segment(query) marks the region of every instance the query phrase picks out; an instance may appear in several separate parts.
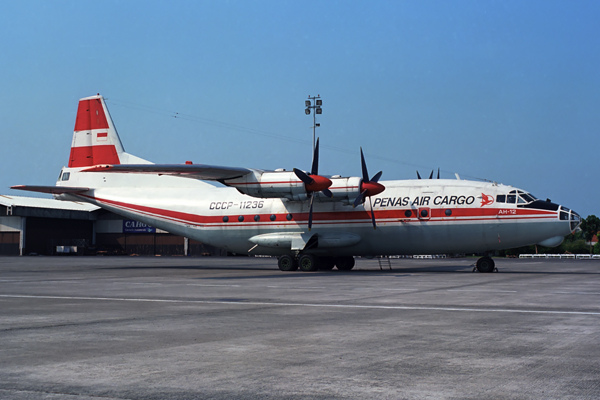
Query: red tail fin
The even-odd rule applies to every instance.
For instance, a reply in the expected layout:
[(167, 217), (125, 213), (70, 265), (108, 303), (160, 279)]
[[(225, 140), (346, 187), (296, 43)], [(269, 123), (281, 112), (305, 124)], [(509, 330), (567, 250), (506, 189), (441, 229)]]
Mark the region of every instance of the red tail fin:
[(78, 108), (71, 150), (68, 167), (86, 167), (101, 164), (121, 164), (120, 157), (124, 151), (121, 143), (113, 124), (102, 96), (98, 95), (79, 100)]

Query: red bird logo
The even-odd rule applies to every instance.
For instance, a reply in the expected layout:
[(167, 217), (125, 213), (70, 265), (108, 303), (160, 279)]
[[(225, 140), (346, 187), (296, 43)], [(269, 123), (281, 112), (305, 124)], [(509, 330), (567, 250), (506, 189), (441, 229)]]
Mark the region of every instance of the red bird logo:
[(482, 200), (481, 207), (495, 203), (494, 202), (494, 197), (490, 195), (485, 195), (487, 194), (482, 193), (482, 197), (481, 202)]

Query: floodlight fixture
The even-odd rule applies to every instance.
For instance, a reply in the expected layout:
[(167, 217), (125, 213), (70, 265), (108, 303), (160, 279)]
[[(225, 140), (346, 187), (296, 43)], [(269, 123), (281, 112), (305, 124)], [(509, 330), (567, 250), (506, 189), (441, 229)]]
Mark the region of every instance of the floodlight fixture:
[[(319, 95), (315, 96), (308, 95), (308, 100), (305, 100), (305, 108), (306, 106), (305, 112), (306, 116), (311, 114), (311, 109), (314, 109), (313, 118), (313, 124), (312, 128), (313, 132), (313, 155), (314, 157), (315, 145), (316, 127), (320, 127), (320, 124), (316, 122), (316, 114), (322, 114), (322, 100)], [(314, 100), (314, 103), (311, 101)]]

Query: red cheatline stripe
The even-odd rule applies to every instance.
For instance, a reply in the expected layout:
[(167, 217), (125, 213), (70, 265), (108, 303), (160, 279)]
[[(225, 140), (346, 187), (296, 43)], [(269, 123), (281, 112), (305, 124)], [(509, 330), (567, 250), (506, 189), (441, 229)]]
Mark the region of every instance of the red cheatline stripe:
[[(275, 222), (269, 219), (271, 214), (238, 214), (232, 213), (227, 215), (231, 221), (227, 223), (223, 223), (222, 219), (224, 215), (212, 216), (205, 216), (114, 201), (112, 200), (84, 196), (116, 207), (150, 216), (157, 217), (172, 221), (194, 225), (229, 226), (245, 226), (293, 225), (307, 223), (309, 213), (294, 213), (292, 222), (285, 219), (286, 214), (278, 213)], [(453, 211), (472, 211), (459, 219), (452, 217), (433, 217), (427, 221), (434, 222), (456, 222), (517, 220), (536, 219), (556, 219), (556, 213), (544, 210), (519, 210), (521, 215), (500, 216), (500, 219), (495, 219), (496, 215), (486, 216), (476, 212), (484, 210), (478, 209), (457, 209)], [(313, 213), (313, 223), (321, 225), (352, 224), (359, 223), (371, 223), (370, 212), (364, 211), (334, 212)], [(403, 210), (375, 211), (376, 218), (380, 223), (413, 222), (421, 222), (417, 217), (405, 218)], [(236, 218), (241, 215), (247, 218), (243, 223), (239, 223)], [(260, 221), (254, 221), (254, 215), (260, 215)]]

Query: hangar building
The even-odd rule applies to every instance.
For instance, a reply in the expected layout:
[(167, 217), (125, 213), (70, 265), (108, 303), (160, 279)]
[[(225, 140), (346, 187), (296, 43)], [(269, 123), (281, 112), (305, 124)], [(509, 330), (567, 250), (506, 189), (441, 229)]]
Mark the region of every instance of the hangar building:
[(128, 254), (145, 255), (184, 255), (201, 256), (216, 255), (220, 256), (227, 255), (226, 251), (203, 243), (169, 233), (131, 220), (127, 220), (117, 215), (87, 203), (60, 201), (53, 199), (0, 195), (0, 255), (26, 255), (30, 254), (49, 255), (68, 253), (96, 255)]

